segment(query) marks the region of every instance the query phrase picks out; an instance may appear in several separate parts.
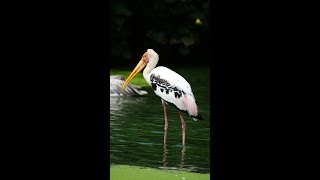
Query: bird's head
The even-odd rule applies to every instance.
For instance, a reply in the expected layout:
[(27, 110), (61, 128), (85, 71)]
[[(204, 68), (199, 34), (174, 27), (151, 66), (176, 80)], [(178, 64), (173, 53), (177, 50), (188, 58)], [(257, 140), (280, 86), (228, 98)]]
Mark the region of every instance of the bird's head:
[(134, 77), (147, 65), (153, 69), (156, 65), (158, 63), (159, 57), (157, 53), (152, 49), (148, 49), (143, 55), (141, 59), (137, 65), (131, 73), (127, 79), (122, 87), (122, 90), (126, 89), (125, 88)]
[(150, 64), (157, 64), (157, 63), (159, 59), (159, 57), (157, 53), (152, 49), (148, 49), (143, 55), (141, 59), (142, 60), (145, 62), (145, 65), (148, 65), (150, 61)]
[(157, 64), (159, 59), (159, 55), (152, 49), (148, 49), (146, 53), (145, 52), (147, 59), (147, 61), (154, 64), (155, 62), (155, 66)]

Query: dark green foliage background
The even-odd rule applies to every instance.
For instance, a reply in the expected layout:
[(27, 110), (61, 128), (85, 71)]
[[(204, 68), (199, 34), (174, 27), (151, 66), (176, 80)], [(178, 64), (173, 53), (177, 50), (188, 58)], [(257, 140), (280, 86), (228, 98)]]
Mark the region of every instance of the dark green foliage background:
[[(173, 64), (181, 63), (186, 64), (193, 64), (199, 54), (205, 55), (209, 46), (209, 18), (210, 0), (139, 0), (135, 1), (127, 0), (111, 0), (110, 8), (110, 32), (111, 62), (111, 67), (122, 65), (133, 66), (139, 61), (143, 53), (149, 48), (154, 49), (160, 56), (160, 61), (163, 62)], [(201, 19), (201, 24), (196, 24), (196, 19)]]

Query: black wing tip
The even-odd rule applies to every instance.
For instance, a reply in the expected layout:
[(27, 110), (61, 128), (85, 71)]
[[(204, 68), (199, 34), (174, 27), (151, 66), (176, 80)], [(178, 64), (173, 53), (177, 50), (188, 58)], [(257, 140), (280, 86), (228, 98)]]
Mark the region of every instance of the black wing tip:
[(203, 118), (199, 113), (198, 116), (196, 118), (199, 120), (203, 120)]
[(196, 116), (190, 116), (194, 119), (201, 120), (203, 120), (203, 117), (199, 114)]

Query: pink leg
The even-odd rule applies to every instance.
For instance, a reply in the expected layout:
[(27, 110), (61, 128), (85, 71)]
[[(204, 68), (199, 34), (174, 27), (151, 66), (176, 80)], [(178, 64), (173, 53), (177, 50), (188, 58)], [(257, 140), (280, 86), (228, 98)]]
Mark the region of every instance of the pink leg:
[(164, 146), (166, 143), (167, 133), (168, 127), (168, 123), (166, 110), (166, 106), (165, 101), (162, 100), (162, 102), (164, 110), (164, 117), (165, 121), (164, 132)]
[(180, 119), (181, 119), (182, 129), (182, 143), (184, 147), (185, 144), (185, 133), (186, 125), (181, 111), (179, 111)]

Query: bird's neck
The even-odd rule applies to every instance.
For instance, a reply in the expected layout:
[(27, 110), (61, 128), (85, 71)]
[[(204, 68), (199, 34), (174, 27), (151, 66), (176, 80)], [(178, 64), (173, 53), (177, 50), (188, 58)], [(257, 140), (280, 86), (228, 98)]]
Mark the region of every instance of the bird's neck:
[(145, 80), (147, 81), (150, 86), (151, 84), (150, 79), (151, 71), (155, 68), (156, 64), (149, 64), (151, 63), (147, 64), (147, 65), (143, 71), (143, 75)]

